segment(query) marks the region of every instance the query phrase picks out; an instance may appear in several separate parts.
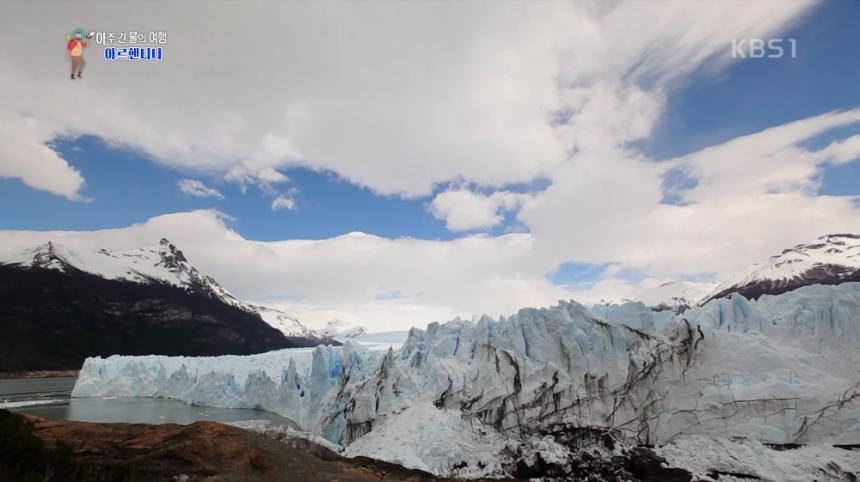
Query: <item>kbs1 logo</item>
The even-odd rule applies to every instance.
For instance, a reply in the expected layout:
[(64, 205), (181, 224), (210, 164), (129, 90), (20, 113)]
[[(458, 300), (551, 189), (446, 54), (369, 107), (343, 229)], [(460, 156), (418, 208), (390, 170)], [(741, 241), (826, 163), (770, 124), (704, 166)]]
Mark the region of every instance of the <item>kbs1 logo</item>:
[(744, 59), (749, 58), (755, 59), (764, 58), (771, 58), (771, 59), (788, 57), (793, 58), (797, 58), (797, 43), (795, 38), (774, 38), (766, 40), (759, 38), (743, 38), (741, 39), (732, 39), (731, 57)]

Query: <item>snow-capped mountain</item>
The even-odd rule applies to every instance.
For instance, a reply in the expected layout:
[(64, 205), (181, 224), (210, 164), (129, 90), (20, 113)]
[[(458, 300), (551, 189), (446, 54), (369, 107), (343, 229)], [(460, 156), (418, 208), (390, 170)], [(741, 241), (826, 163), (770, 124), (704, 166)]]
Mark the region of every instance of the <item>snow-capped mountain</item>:
[(681, 313), (691, 307), (696, 305), (700, 300), (714, 289), (716, 285), (712, 283), (688, 281), (676, 281), (665, 283), (645, 291), (635, 298), (655, 311), (663, 311), (667, 310), (677, 313)]
[(408, 330), (404, 330), (380, 332), (370, 332), (363, 326), (355, 322), (350, 322), (339, 319), (333, 319), (321, 331), (322, 334), (342, 343), (350, 343), (364, 347), (373, 350), (381, 350), (386, 351), (390, 348), (400, 348), (408, 336)]
[(209, 297), (257, 316), (289, 338), (304, 338), (317, 343), (333, 342), (329, 337), (307, 327), (284, 312), (274, 308), (243, 302), (219, 284), (211, 277), (203, 274), (190, 264), (184, 254), (167, 239), (162, 238), (157, 246), (114, 251), (102, 248), (94, 250), (75, 248), (53, 241), (49, 241), (36, 247), (24, 250), (18, 254), (0, 262), (40, 269), (50, 269), (62, 272), (80, 271), (111, 280), (120, 280), (143, 284), (158, 284), (177, 287), (193, 294)]
[[(590, 309), (596, 314), (611, 322), (617, 317), (615, 312), (619, 310), (640, 310), (634, 306), (640, 302), (647, 311), (652, 311), (660, 318), (667, 318), (674, 314), (682, 313), (691, 307), (696, 306), (700, 300), (714, 289), (715, 283), (688, 281), (670, 281), (648, 289), (633, 298), (622, 298), (615, 300), (602, 300), (598, 303), (590, 305)], [(631, 321), (629, 317), (622, 316), (627, 322)], [(638, 324), (632, 328), (641, 328)]]
[(339, 319), (335, 319), (328, 322), (326, 326), (320, 331), (323, 335), (342, 341), (356, 338), (367, 333), (366, 328), (357, 323)]
[(197, 270), (177, 247), (164, 238), (154, 246), (129, 249), (107, 249), (94, 246), (85, 240), (50, 240), (24, 249), (12, 237), (9, 244), (0, 246), (0, 305), (5, 306), (0, 318), (4, 331), (0, 348), (0, 366), (3, 370), (56, 369), (76, 368), (86, 356), (102, 354), (135, 354), (158, 353), (176, 355), (246, 354), (284, 348), (339, 343), (305, 327), (297, 320), (275, 309), (243, 302), (210, 277)]
[(232, 306), (247, 310), (247, 306), (218, 284), (213, 278), (201, 274), (195, 267), (191, 266), (182, 252), (166, 239), (161, 239), (157, 246), (113, 251), (101, 248), (93, 250), (73, 248), (54, 241), (49, 241), (33, 248), (24, 250), (6, 259), (0, 259), (2, 263), (40, 269), (50, 269), (66, 273), (80, 271), (111, 280), (121, 280), (144, 284), (161, 284), (181, 288), (191, 293), (212, 297)]
[(335, 344), (339, 341), (334, 337), (316, 330), (309, 328), (302, 324), (299, 320), (283, 311), (275, 308), (254, 304), (245, 304), (247, 308), (257, 313), (266, 323), (282, 332), (286, 337), (297, 337), (315, 341), (319, 344)]
[(789, 248), (761, 263), (755, 265), (748, 270), (728, 278), (700, 300), (701, 305), (713, 299), (726, 297), (733, 293), (738, 293), (747, 298), (755, 299), (764, 294), (780, 294), (804, 286), (815, 284), (833, 285), (849, 281), (860, 281), (860, 234), (828, 234), (820, 237), (816, 240)]

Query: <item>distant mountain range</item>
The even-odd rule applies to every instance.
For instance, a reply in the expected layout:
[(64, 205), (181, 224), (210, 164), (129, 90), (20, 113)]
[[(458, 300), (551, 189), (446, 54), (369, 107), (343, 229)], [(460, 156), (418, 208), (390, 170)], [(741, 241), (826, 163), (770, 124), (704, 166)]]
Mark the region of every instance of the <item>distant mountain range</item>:
[(665, 283), (645, 291), (634, 298), (601, 303), (597, 305), (608, 305), (622, 304), (628, 301), (639, 301), (655, 311), (669, 311), (681, 313), (692, 307), (704, 305), (710, 300), (729, 297), (735, 292), (749, 299), (757, 299), (763, 295), (778, 295), (804, 286), (817, 284), (834, 285), (850, 281), (860, 281), (860, 234), (828, 234), (820, 237), (813, 241), (794, 246), (718, 283), (690, 281), (676, 281)]
[[(14, 232), (7, 232), (7, 244), (0, 251), (0, 302), (5, 309), (0, 314), (0, 371), (76, 369), (86, 356), (120, 354), (214, 355), (254, 353), (282, 348), (334, 344), (367, 335), (365, 327), (335, 319), (320, 331), (310, 329), (289, 314), (274, 308), (243, 302), (210, 277), (197, 270), (177, 247), (164, 238), (155, 246), (118, 250), (103, 249), (85, 238), (63, 238), (25, 247), (32, 236), (17, 238)], [(642, 293), (637, 299), (656, 311), (681, 312), (714, 299), (725, 298), (736, 292), (750, 299), (787, 292), (811, 284), (833, 285), (848, 281), (860, 281), (860, 234), (830, 234), (786, 250), (717, 285), (687, 281), (666, 283)]]
[(87, 356), (122, 354), (210, 355), (257, 353), (282, 348), (312, 346), (322, 343), (339, 344), (335, 340), (302, 325), (299, 321), (276, 309), (242, 302), (210, 277), (203, 274), (190, 264), (182, 252), (165, 238), (156, 246), (128, 250), (82, 249), (51, 241), (14, 253), (6, 253), (0, 261), (0, 303), (4, 308), (0, 316), (0, 371), (77, 369)]
[(645, 291), (638, 296), (636, 300), (642, 302), (656, 311), (672, 311), (676, 313), (680, 313), (694, 306), (706, 295), (713, 290), (715, 284), (713, 283), (686, 281), (678, 281), (665, 283)]

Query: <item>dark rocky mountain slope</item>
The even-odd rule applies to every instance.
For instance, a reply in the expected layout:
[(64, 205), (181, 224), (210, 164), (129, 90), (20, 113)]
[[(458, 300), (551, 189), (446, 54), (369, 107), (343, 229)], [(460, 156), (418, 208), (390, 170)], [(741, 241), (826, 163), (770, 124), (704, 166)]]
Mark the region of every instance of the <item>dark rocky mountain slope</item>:
[(225, 303), (219, 299), (165, 284), (143, 284), (120, 280), (110, 280), (77, 270), (62, 271), (0, 264), (0, 331), (0, 371), (78, 369), (87, 356), (108, 356), (114, 354), (207, 355), (248, 354), (298, 346), (257, 316)]

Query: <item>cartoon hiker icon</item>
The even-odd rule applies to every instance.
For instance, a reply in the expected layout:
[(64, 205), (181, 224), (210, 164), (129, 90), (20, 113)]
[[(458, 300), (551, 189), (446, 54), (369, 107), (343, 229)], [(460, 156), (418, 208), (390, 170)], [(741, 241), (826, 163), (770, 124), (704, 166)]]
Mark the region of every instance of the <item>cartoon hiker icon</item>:
[(76, 28), (72, 34), (66, 36), (68, 41), (66, 52), (66, 60), (71, 60), (71, 79), (74, 80), (76, 76), (79, 80), (85, 66), (85, 62), (83, 56), (83, 49), (89, 47), (89, 42), (83, 41), (92, 37), (92, 33), (86, 33), (82, 28)]

